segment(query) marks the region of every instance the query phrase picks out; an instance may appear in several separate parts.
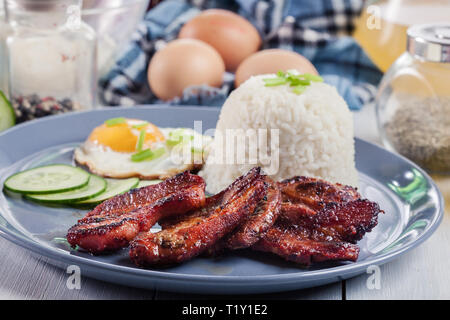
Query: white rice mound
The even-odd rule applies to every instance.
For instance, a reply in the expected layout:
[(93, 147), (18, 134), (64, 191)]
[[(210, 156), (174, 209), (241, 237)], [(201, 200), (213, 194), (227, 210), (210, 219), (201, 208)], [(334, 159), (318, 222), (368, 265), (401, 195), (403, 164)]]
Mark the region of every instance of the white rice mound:
[[(238, 177), (246, 173), (255, 166), (261, 166), (274, 179), (278, 181), (296, 176), (305, 176), (321, 178), (331, 182), (358, 187), (358, 178), (354, 160), (355, 153), (353, 135), (353, 121), (352, 114), (346, 103), (334, 87), (323, 83), (314, 82), (300, 95), (293, 93), (290, 85), (283, 85), (267, 88), (262, 80), (276, 75), (263, 75), (252, 77), (231, 93), (222, 107), (216, 130), (223, 133), (227, 129), (279, 129), (279, 144), (273, 147), (279, 148), (279, 162), (275, 171), (262, 164), (261, 159), (257, 158), (257, 163), (248, 163), (220, 164), (213, 155), (220, 149), (224, 153), (226, 139), (221, 143), (214, 141), (203, 169), (199, 174), (205, 179), (208, 192), (217, 193), (226, 187)], [(274, 154), (270, 142), (267, 143), (270, 154)], [(248, 159), (248, 150), (244, 151)], [(269, 142), (273, 138), (269, 134)]]

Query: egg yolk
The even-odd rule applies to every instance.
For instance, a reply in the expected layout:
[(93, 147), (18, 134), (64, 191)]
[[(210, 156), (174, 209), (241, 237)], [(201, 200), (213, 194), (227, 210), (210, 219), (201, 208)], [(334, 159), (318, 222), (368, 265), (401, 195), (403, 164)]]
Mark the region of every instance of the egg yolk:
[(153, 124), (149, 123), (144, 127), (137, 129), (133, 128), (128, 122), (109, 126), (104, 124), (94, 129), (90, 135), (88, 140), (100, 145), (106, 146), (113, 150), (113, 151), (130, 153), (136, 151), (137, 144), (141, 129), (146, 131), (143, 145), (145, 149), (148, 148), (155, 143), (164, 141), (165, 138), (161, 131)]

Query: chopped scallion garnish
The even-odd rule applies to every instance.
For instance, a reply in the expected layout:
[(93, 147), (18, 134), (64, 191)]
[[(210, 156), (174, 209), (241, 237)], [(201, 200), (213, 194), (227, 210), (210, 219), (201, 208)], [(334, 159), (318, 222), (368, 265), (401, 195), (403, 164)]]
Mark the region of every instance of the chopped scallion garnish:
[(183, 133), (184, 133), (184, 129), (177, 129), (175, 130), (170, 132), (169, 135), (169, 139), (166, 140), (166, 144), (170, 146), (174, 146), (178, 144), (182, 141)]
[(138, 162), (143, 161), (147, 159), (152, 156), (152, 152), (150, 149), (146, 149), (141, 151), (137, 153), (136, 153), (131, 156), (131, 160), (134, 162)]
[(293, 92), (297, 94), (302, 94), (307, 88), (307, 86), (302, 85), (298, 85), (294, 87), (293, 88)]
[(310, 85), (311, 82), (308, 80), (297, 78), (292, 78), (292, 80), (290, 80), (290, 86), (296, 86), (301, 85), (306, 86)]
[(315, 82), (322, 82), (324, 81), (323, 78), (317, 75), (309, 74), (303, 74), (302, 76), (304, 79), (309, 80)]
[(265, 83), (265, 86), (269, 87), (270, 86), (277, 86), (282, 85), (287, 83), (289, 81), (285, 78), (279, 77), (275, 78), (273, 78), (263, 79)]
[(145, 140), (146, 132), (145, 130), (141, 130), (139, 136), (136, 148), (137, 151), (142, 151), (142, 148)]
[(194, 138), (194, 136), (190, 134), (186, 134), (185, 130), (181, 128), (170, 132), (169, 134), (169, 138), (166, 140), (166, 144), (169, 146), (174, 146), (182, 142), (183, 141), (185, 142), (189, 140), (193, 140)]
[(152, 157), (148, 160), (153, 160), (158, 158), (165, 154), (166, 151), (164, 147), (162, 147), (157, 149), (153, 151), (151, 152), (153, 152)]
[(323, 78), (317, 75), (309, 74), (308, 73), (304, 74), (294, 74), (289, 72), (279, 71), (277, 73), (277, 77), (273, 78), (269, 78), (263, 79), (266, 87), (278, 86), (280, 85), (289, 84), (289, 86), (293, 88), (293, 92), (297, 94), (302, 94), (312, 82), (323, 82)]
[(124, 123), (126, 122), (126, 119), (122, 117), (117, 117), (119, 118), (113, 118), (105, 121), (105, 124), (108, 126), (112, 126)]
[(134, 162), (148, 161), (156, 159), (162, 156), (165, 152), (165, 148), (162, 147), (155, 150), (146, 149), (136, 153), (131, 156), (131, 160)]
[(182, 140), (182, 138), (180, 137), (176, 138), (178, 139), (170, 138), (166, 140), (166, 144), (171, 147), (175, 146), (181, 142)]
[(143, 122), (132, 126), (132, 128), (136, 129), (140, 129), (146, 127), (148, 124), (148, 122)]

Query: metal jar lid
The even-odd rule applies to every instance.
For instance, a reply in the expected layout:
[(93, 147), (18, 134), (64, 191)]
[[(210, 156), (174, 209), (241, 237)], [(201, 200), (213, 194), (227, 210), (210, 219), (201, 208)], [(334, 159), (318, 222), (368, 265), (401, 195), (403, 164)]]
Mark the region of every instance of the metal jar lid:
[(407, 33), (408, 38), (407, 47), (408, 52), (414, 56), (427, 61), (436, 62), (450, 63), (450, 23), (437, 23), (435, 24), (428, 24), (416, 25), (408, 28)]

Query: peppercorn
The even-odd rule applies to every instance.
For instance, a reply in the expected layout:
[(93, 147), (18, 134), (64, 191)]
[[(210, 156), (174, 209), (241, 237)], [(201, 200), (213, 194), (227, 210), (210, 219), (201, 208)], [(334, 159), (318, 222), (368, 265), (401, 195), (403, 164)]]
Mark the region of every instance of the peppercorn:
[(17, 96), (12, 98), (12, 104), (16, 114), (16, 119), (17, 123), (19, 123), (31, 120), (37, 118), (78, 110), (79, 106), (71, 100), (67, 98), (59, 100), (55, 98), (51, 97), (47, 97), (41, 98), (36, 94), (33, 94), (25, 96)]

